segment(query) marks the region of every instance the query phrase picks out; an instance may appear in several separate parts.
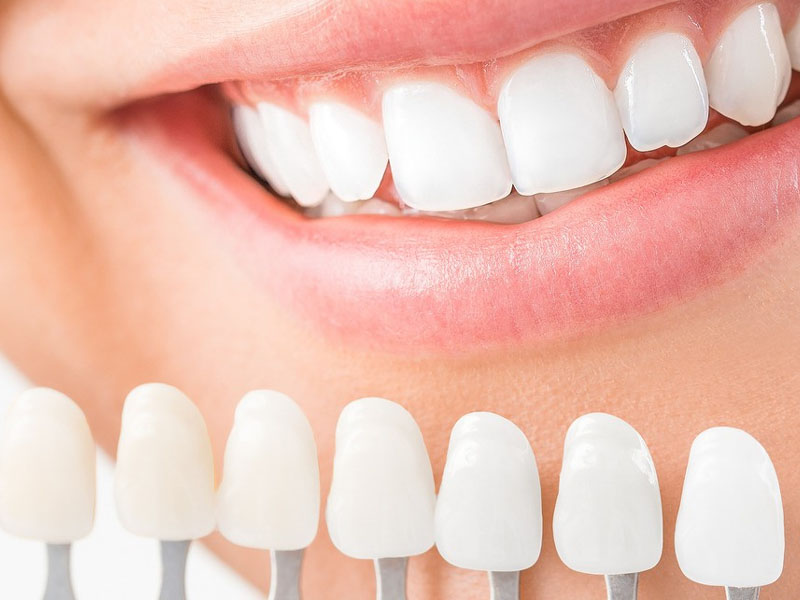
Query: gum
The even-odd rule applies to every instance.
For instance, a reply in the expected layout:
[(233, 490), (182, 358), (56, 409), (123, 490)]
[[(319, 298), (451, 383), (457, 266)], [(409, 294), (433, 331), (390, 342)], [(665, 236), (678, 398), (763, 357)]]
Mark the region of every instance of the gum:
[[(440, 82), (455, 88), (496, 116), (496, 102), (500, 89), (510, 73), (530, 58), (546, 52), (565, 51), (578, 53), (586, 59), (612, 90), (615, 86), (618, 75), (628, 57), (643, 38), (657, 31), (674, 31), (686, 35), (694, 45), (703, 62), (708, 59), (716, 41), (726, 27), (743, 9), (756, 3), (751, 0), (727, 0), (723, 2), (712, 2), (708, 0), (689, 0), (659, 7), (543, 42), (511, 55), (468, 64), (406, 67), (371, 71), (350, 70), (318, 76), (275, 80), (249, 80), (224, 84), (224, 90), (230, 99), (254, 104), (264, 100), (276, 103), (305, 117), (311, 103), (319, 99), (333, 99), (350, 105), (380, 121), (380, 104), (383, 91), (393, 84), (411, 80), (427, 80)], [(789, 0), (778, 0), (774, 2), (780, 12), (784, 31), (788, 31), (798, 18), (800, 7)]]

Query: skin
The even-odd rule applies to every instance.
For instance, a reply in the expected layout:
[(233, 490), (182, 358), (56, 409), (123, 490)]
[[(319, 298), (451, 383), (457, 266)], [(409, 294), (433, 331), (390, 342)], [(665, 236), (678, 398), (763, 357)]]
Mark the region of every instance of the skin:
[[(1, 9), (3, 71), (0, 75), (0, 278), (0, 349), (37, 384), (57, 387), (81, 403), (100, 444), (111, 452), (116, 445), (122, 401), (132, 387), (146, 381), (164, 381), (181, 387), (197, 402), (208, 422), (219, 468), (236, 401), (249, 389), (268, 387), (286, 392), (302, 405), (317, 433), (323, 493), (329, 488), (335, 421), (345, 403), (365, 395), (382, 395), (405, 405), (421, 425), (439, 484), (450, 428), (461, 415), (472, 410), (493, 410), (517, 422), (532, 442), (541, 474), (545, 528), (542, 557), (523, 577), (523, 597), (606, 597), (601, 578), (572, 573), (558, 561), (550, 533), (564, 433), (572, 420), (587, 411), (607, 411), (629, 421), (647, 440), (658, 470), (664, 505), (665, 543), (661, 564), (641, 577), (642, 597), (720, 598), (723, 592), (691, 583), (679, 572), (671, 542), (690, 443), (699, 432), (716, 424), (744, 427), (765, 445), (775, 464), (783, 492), (787, 546), (784, 575), (764, 593), (774, 599), (788, 599), (800, 585), (800, 475), (795, 465), (800, 426), (798, 360), (800, 348), (800, 223), (789, 223), (780, 237), (756, 251), (750, 262), (728, 280), (661, 311), (636, 318), (609, 330), (528, 348), (498, 348), (468, 358), (397, 355), (356, 346), (325, 336), (274, 302), (225, 244), (217, 219), (189, 192), (145, 157), (130, 151), (101, 118), (110, 85), (105, 77), (66, 78), (62, 88), (55, 68), (49, 86), (35, 82), (25, 61), (36, 37), (25, 44), (30, 18), (45, 11), (46, 1), (7, 1)], [(323, 525), (308, 555), (304, 583), (307, 597), (369, 598), (373, 593), (371, 564), (342, 557), (331, 545)], [(410, 595), (419, 598), (485, 598), (485, 575), (451, 568), (433, 550), (410, 562)], [(269, 572), (265, 553), (235, 548), (214, 534), (208, 543), (253, 582), (266, 587)], [(100, 9), (75, 1), (64, 4), (76, 23)], [(58, 68), (100, 73), (93, 65), (66, 61)], [(89, 43), (60, 32), (65, 48)]]

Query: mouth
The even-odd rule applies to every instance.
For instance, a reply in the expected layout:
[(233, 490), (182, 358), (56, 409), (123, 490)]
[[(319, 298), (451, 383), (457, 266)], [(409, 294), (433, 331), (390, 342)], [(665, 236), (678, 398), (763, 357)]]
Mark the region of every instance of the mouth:
[[(413, 39), (385, 34), (378, 47), (346, 46), (332, 39), (324, 13), (294, 15), (279, 31), (291, 31), (306, 19), (318, 18), (328, 63), (297, 50), (295, 70), (281, 59), (264, 60), (258, 69), (229, 46), (206, 55), (199, 70), (179, 63), (150, 81), (150, 98), (133, 101), (114, 113), (131, 139), (200, 196), (231, 235), (226, 236), (272, 297), (332, 338), (387, 351), (458, 352), (576, 337), (668, 306), (734, 277), (800, 220), (800, 120), (800, 75), (800, 22), (792, 3), (690, 2), (671, 4), (620, 2), (611, 10), (593, 5), (579, 18), (561, 2), (549, 29), (521, 18), (514, 6), (491, 19), (522, 19), (503, 36), (478, 36), (470, 48), (460, 31), (488, 17), (477, 15), (443, 26), (437, 52), (424, 32)], [(190, 84), (208, 84), (187, 92), (172, 88)], [(372, 19), (346, 11), (342, 19)], [(397, 20), (398, 36), (407, 24), (407, 18)]]

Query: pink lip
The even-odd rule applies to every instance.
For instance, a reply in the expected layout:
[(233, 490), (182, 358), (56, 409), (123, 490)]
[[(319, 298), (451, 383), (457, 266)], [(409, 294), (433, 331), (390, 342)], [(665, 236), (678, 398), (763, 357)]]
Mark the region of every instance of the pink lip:
[(186, 39), (187, 48), (130, 94), (138, 98), (191, 89), (207, 83), (234, 80), (275, 79), (318, 73), (329, 73), (357, 65), (360, 69), (417, 64), (463, 64), (504, 56), (529, 47), (539, 42), (669, 3), (669, 0), (537, 0), (531, 3), (512, 0), (464, 0), (456, 2), (420, 2), (416, 0), (362, 0), (301, 0), (296, 2), (264, 3), (248, 28), (226, 30), (224, 22), (203, 36)]
[(300, 317), (337, 339), (392, 351), (468, 351), (499, 344), (525, 343), (576, 336), (673, 303), (730, 277), (789, 228), (796, 229), (800, 210), (800, 122), (794, 121), (716, 150), (675, 158), (641, 174), (592, 193), (543, 218), (517, 226), (437, 220), (364, 216), (309, 221), (272, 197), (219, 150), (224, 128), (208, 127), (224, 115), (209, 94), (192, 94), (163, 98), (127, 121), (138, 139), (150, 146), (151, 154), (172, 169), (217, 211), (236, 245), (268, 291)]

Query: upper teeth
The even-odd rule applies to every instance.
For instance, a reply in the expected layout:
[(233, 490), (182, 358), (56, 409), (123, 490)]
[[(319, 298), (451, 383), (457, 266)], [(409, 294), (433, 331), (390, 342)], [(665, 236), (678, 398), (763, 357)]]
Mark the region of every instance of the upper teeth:
[[(327, 99), (312, 101), (308, 109), (309, 123), (289, 110), (267, 102), (259, 102), (260, 121), (251, 109), (238, 106), (233, 116), (242, 149), (251, 165), (279, 194), (290, 195), (303, 207), (319, 206), (331, 192), (344, 203), (372, 199), (383, 179), (388, 159), (395, 187), (404, 205), (418, 211), (455, 214), (505, 198), (513, 185), (521, 196), (571, 191), (606, 179), (622, 166), (626, 157), (625, 133), (631, 146), (640, 151), (685, 146), (706, 128), (710, 107), (748, 127), (770, 122), (788, 90), (792, 63), (800, 69), (800, 20), (784, 38), (777, 8), (766, 2), (744, 9), (721, 34), (704, 65), (688, 35), (670, 31), (647, 35), (636, 45), (617, 76), (613, 93), (585, 58), (565, 50), (541, 52), (514, 69), (498, 87), (496, 113), (454, 87), (436, 81), (396, 80), (382, 91), (382, 122), (343, 102)], [(542, 200), (537, 211), (544, 213), (560, 202)], [(483, 216), (488, 220), (507, 221), (508, 217)], [(534, 207), (519, 214), (539, 214)], [(362, 212), (357, 208), (334, 213)]]
[(654, 150), (663, 146), (678, 147), (686, 143), (703, 131), (707, 123), (709, 105), (706, 84), (700, 59), (690, 40), (681, 34), (665, 33), (650, 37), (641, 43), (629, 59), (619, 77), (615, 93), (623, 124), (631, 146), (640, 151)]
[(709, 91), (711, 106), (721, 113), (747, 126), (764, 125), (773, 118), (777, 107), (786, 95), (790, 81), (791, 67), (787, 47), (782, 32), (779, 14), (775, 6), (769, 3), (754, 5), (742, 12), (725, 30), (713, 51), (707, 67)]

